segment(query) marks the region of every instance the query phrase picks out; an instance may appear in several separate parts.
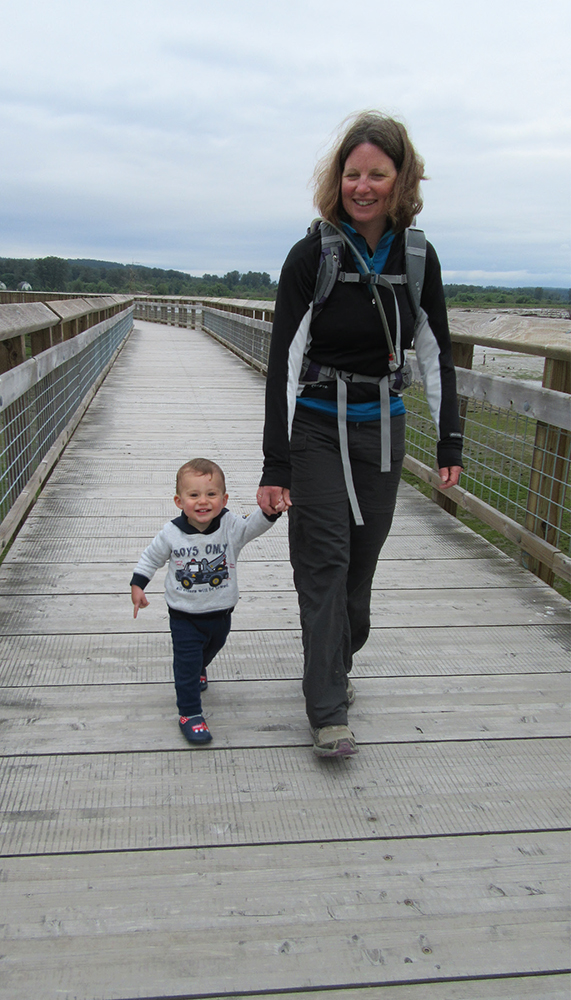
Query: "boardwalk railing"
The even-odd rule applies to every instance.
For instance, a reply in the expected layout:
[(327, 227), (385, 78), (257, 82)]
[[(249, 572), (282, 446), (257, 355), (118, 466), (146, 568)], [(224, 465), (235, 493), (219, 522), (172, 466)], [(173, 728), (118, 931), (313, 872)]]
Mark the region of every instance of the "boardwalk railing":
[[(443, 494), (433, 462), (435, 451), (435, 433), (421, 388), (417, 368), (415, 384), (406, 393), (408, 417), (406, 469), (433, 486), (433, 498), (453, 514), (459, 505), (521, 547), (523, 565), (551, 584), (556, 576), (571, 582), (571, 517), (569, 511), (571, 454), (571, 338), (569, 321), (491, 312), (452, 310), (450, 316), (465, 441), (465, 488), (456, 487)], [(262, 301), (173, 297), (135, 300), (135, 317), (185, 327), (200, 326), (260, 371), (266, 371), (274, 303)], [(543, 386), (534, 381), (486, 375), (471, 370), (474, 345), (545, 358)]]
[(11, 539), (34, 500), (37, 491), (55, 463), (133, 325), (133, 299), (128, 296), (102, 296), (91, 299), (57, 300), (47, 304), (40, 302), (0, 305), (0, 554)]

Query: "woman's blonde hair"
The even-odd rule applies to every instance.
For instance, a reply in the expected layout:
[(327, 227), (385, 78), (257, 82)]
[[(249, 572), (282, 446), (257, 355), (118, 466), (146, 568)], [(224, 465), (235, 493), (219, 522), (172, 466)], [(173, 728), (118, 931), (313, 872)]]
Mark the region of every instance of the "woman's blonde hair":
[(393, 160), (397, 171), (397, 180), (387, 202), (387, 214), (395, 231), (400, 231), (411, 225), (415, 216), (421, 211), (423, 203), (420, 191), (420, 181), (424, 178), (424, 162), (414, 148), (404, 125), (400, 122), (377, 111), (366, 111), (352, 115), (341, 124), (346, 127), (340, 134), (332, 150), (318, 163), (314, 173), (314, 203), (323, 218), (338, 225), (340, 220), (348, 220), (341, 203), (341, 181), (347, 158), (358, 145), (368, 143), (376, 146)]

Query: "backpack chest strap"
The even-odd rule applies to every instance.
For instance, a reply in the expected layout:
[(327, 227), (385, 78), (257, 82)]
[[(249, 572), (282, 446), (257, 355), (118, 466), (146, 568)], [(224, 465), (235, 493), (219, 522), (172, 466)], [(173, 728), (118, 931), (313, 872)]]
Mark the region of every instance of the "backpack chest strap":
[(407, 284), (407, 278), (406, 274), (395, 275), (381, 274), (370, 272), (363, 274), (356, 272), (346, 272), (340, 271), (337, 277), (338, 281), (346, 283), (360, 283), (380, 285), (387, 287), (388, 286), (401, 285), (403, 286)]

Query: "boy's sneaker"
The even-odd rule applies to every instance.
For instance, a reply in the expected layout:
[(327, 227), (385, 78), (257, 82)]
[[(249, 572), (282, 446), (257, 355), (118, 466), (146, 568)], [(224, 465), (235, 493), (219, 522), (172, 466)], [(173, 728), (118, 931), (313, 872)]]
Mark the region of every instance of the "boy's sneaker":
[(356, 695), (355, 689), (350, 678), (348, 676), (347, 681), (347, 685), (348, 705), (352, 706), (355, 701)]
[(210, 742), (212, 740), (212, 736), (202, 715), (191, 717), (180, 717), (179, 722), (179, 727), (186, 738), (190, 743), (203, 744)]
[(205, 691), (208, 687), (208, 682), (207, 675), (205, 667), (200, 676), (200, 692)]
[(313, 752), (320, 757), (348, 757), (358, 752), (354, 735), (346, 725), (333, 725), (320, 728), (309, 728), (314, 741)]

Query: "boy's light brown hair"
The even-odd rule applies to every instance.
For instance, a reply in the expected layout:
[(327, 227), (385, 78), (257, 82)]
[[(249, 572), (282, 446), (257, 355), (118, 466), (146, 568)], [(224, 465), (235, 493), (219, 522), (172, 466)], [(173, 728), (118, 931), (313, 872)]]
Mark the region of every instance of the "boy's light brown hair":
[(221, 483), (223, 492), (226, 493), (225, 477), (223, 471), (217, 463), (205, 458), (196, 458), (187, 462), (180, 467), (177, 473), (176, 480), (176, 495), (180, 494), (181, 485), (183, 477), (189, 473), (199, 475), (208, 475), (212, 477), (219, 476)]

